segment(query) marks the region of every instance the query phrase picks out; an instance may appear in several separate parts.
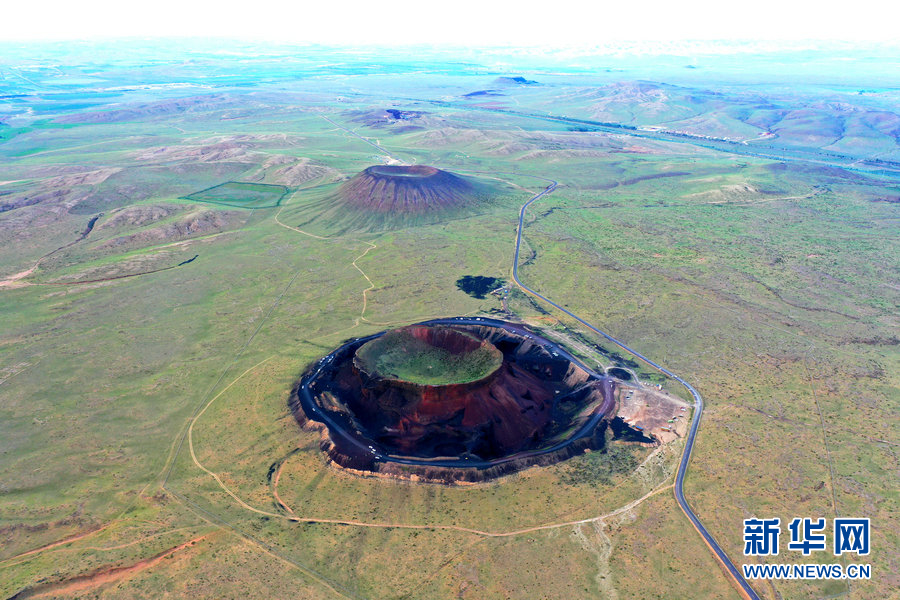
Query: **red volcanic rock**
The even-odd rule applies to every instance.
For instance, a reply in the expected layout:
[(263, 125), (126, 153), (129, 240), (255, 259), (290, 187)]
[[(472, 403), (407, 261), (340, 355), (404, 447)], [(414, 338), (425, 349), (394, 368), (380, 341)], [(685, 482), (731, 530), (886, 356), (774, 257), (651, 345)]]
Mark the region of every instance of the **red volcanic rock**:
[(367, 168), (342, 185), (338, 193), (344, 203), (355, 208), (384, 213), (402, 213), (417, 214), (461, 207), (474, 201), (475, 188), (467, 179), (433, 167), (421, 165), (403, 166), (375, 165)]
[[(486, 324), (438, 324), (430, 322), (390, 331), (360, 340), (351, 340), (312, 367), (293, 391), (291, 407), (301, 424), (323, 423), (322, 448), (333, 462), (356, 472), (446, 482), (482, 481), (534, 465), (553, 463), (605, 445), (606, 422), (616, 407), (611, 383), (556, 352), (552, 343), (518, 326)], [(436, 364), (447, 365), (448, 377), (434, 378), (432, 370)], [(452, 370), (457, 361), (475, 369)], [(501, 362), (480, 360), (487, 353)], [(463, 373), (472, 378), (456, 377)]]
[(472, 352), (482, 346), (491, 344), (486, 340), (481, 340), (469, 334), (453, 329), (445, 327), (430, 327), (418, 325), (403, 328), (414, 337), (433, 346), (438, 346), (453, 354), (459, 354)]
[[(469, 451), (498, 456), (518, 450), (546, 427), (549, 420), (553, 390), (544, 385), (539, 377), (514, 365), (505, 365), (484, 380), (471, 383), (436, 386), (425, 386), (404, 382), (392, 381), (387, 385), (376, 385), (363, 391), (361, 401), (355, 408), (368, 411), (384, 432), (379, 441), (396, 448), (400, 453), (415, 454), (427, 449), (429, 437), (436, 432), (480, 432), (478, 447), (470, 447)], [(440, 455), (441, 444), (436, 444), (434, 455)]]
[(361, 421), (381, 432), (380, 441), (404, 453), (422, 452), (422, 441), (436, 433), (456, 429), (455, 434), (450, 434), (451, 442), (456, 443), (461, 432), (479, 432), (480, 442), (464, 444), (470, 452), (477, 446), (489, 445), (492, 453), (504, 454), (518, 449), (546, 426), (550, 416), (550, 403), (554, 396), (554, 389), (545, 385), (539, 376), (513, 363), (503, 364), (501, 352), (489, 341), (458, 329), (417, 325), (396, 330), (369, 343), (379, 345), (372, 352), (383, 352), (397, 344), (408, 344), (411, 339), (423, 342), (426, 347), (434, 347), (456, 356), (486, 352), (498, 361), (476, 379), (462, 383), (444, 383), (437, 385), (401, 379), (390, 373), (377, 373), (371, 357), (362, 358), (363, 349), (358, 350), (353, 362), (353, 370), (362, 383), (359, 395), (349, 403)]
[[(492, 459), (530, 448), (546, 432), (552, 418), (555, 398), (581, 386), (587, 373), (564, 360), (551, 358), (544, 350), (533, 356), (523, 349), (532, 347), (525, 338), (513, 340), (513, 336), (504, 334), (506, 348), (518, 347), (505, 358), (490, 340), (478, 337), (471, 331), (435, 326), (414, 326), (390, 332), (370, 343), (388, 342), (361, 355), (364, 347), (357, 351), (353, 360), (339, 368), (337, 396), (341, 397), (359, 425), (374, 441), (400, 455), (427, 457), (471, 455)], [(399, 334), (421, 340), (455, 355), (472, 353), (485, 345), (503, 361), (477, 379), (460, 383), (433, 384), (399, 378), (390, 370), (379, 374), (370, 355), (389, 352), (396, 341), (388, 336)]]

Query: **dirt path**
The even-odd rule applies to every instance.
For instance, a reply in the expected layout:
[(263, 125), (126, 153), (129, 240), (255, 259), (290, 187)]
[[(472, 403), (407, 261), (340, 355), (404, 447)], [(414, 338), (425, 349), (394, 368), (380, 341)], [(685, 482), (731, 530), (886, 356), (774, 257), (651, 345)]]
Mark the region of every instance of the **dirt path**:
[[(45, 259), (62, 250), (70, 247), (85, 239), (89, 235), (97, 221), (104, 213), (100, 213), (90, 219), (84, 231), (80, 234), (79, 238), (52, 251), (39, 258), (31, 268), (8, 277), (0, 281), (0, 288), (14, 288), (34, 285), (49, 286), (61, 286), (96, 283), (151, 274), (176, 268), (186, 265), (196, 259), (200, 255), (195, 255), (192, 259), (170, 266), (142, 272), (81, 281), (65, 282), (53, 282), (33, 283), (20, 281), (32, 274)], [(186, 240), (158, 246), (162, 248), (182, 244), (191, 240)], [(223, 234), (219, 233), (194, 239), (203, 239)]]
[(374, 289), (375, 285), (368, 276), (356, 263), (368, 254), (368, 252), (378, 247), (376, 245), (369, 242), (365, 242), (369, 247), (351, 263), (370, 284), (368, 288), (364, 289), (362, 293), (363, 297), (363, 304), (359, 319), (365, 320), (364, 316), (367, 308), (367, 296), (368, 292)]
[(0, 280), (0, 288), (8, 288), (21, 287), (32, 284), (24, 282), (18, 282), (21, 280), (31, 275), (37, 268), (43, 258), (43, 256), (29, 269), (7, 277), (6, 279)]
[(274, 357), (274, 355), (267, 358), (246, 370), (218, 393), (194, 416), (190, 423), (187, 434), (188, 444), (191, 457), (195, 465), (206, 473), (213, 477), (220, 487), (244, 508), (260, 514), (278, 516), (273, 513), (258, 510), (245, 503), (232, 492), (222, 481), (217, 474), (211, 471), (202, 465), (198, 459), (195, 452), (193, 440), (193, 431), (196, 424), (199, 419), (214, 402), (225, 392), (247, 374)]
[(287, 202), (283, 203), (279, 210), (275, 213), (274, 219), (277, 224), (283, 227), (301, 234), (317, 239), (327, 241), (331, 241), (334, 239), (317, 235), (283, 223), (280, 219), (280, 214), (297, 193), (304, 190), (297, 190), (290, 197)]
[(328, 117), (323, 115), (318, 115), (323, 119), (338, 128), (361, 140), (374, 148), (394, 161), (401, 164), (406, 164), (406, 163), (380, 145), (377, 138), (375, 142), (359, 134), (352, 130), (337, 123)]
[(194, 257), (179, 264), (141, 272), (107, 277), (89, 280), (83, 280), (67, 282), (53, 282), (29, 283), (23, 285), (46, 286), (67, 286), (105, 282), (135, 277), (157, 273), (181, 267), (194, 261), (200, 255), (195, 255)]
[(77, 534), (71, 536), (32, 550), (7, 558), (0, 562), (2, 564), (39, 553), (50, 549), (71, 543), (95, 534), (111, 526), (114, 522), (110, 522), (105, 525), (98, 527), (88, 531)]
[[(331, 334), (321, 337), (329, 337), (352, 330), (359, 326), (361, 322), (365, 322), (369, 324), (376, 325), (390, 326), (400, 323), (405, 324), (409, 321), (383, 322), (379, 322), (373, 321), (365, 317), (368, 306), (368, 293), (375, 289), (375, 284), (367, 274), (357, 263), (371, 251), (377, 248), (377, 245), (367, 241), (358, 239), (350, 241), (358, 241), (368, 246), (365, 251), (354, 259), (351, 264), (366, 280), (369, 286), (362, 291), (363, 302), (359, 317), (356, 318), (352, 326), (336, 331)], [(282, 227), (312, 238), (324, 241), (331, 241), (335, 242), (341, 239), (320, 236), (286, 224), (279, 219), (280, 214), (287, 204), (287, 201), (276, 214), (274, 218), (276, 223)], [(423, 319), (438, 318), (445, 315), (434, 315), (432, 316), (420, 317)], [(290, 199), (293, 199), (293, 194)]]
[(41, 262), (58, 252), (74, 245), (84, 240), (90, 234), (98, 220), (105, 214), (101, 212), (90, 218), (86, 226), (77, 239), (53, 250), (38, 258), (31, 268), (11, 276), (3, 280), (0, 280), (0, 288), (7, 287), (20, 287), (26, 285), (32, 285), (23, 282), (17, 284), (15, 283), (30, 275), (37, 269)]
[(108, 583), (117, 581), (139, 572), (150, 568), (179, 551), (193, 546), (207, 536), (202, 536), (187, 541), (153, 556), (127, 566), (103, 567), (87, 574), (77, 576), (60, 581), (40, 584), (23, 590), (13, 596), (8, 600), (22, 600), (26, 598), (38, 598), (50, 595), (69, 595)]
[(211, 399), (193, 419), (188, 429), (188, 444), (191, 457), (195, 465), (213, 478), (222, 490), (230, 496), (239, 506), (251, 512), (272, 518), (277, 518), (295, 522), (328, 524), (372, 528), (428, 530), (451, 530), (490, 538), (509, 537), (538, 531), (578, 525), (600, 521), (631, 510), (648, 498), (662, 491), (671, 488), (672, 484), (659, 487), (631, 502), (608, 513), (583, 519), (539, 525), (505, 532), (494, 532), (453, 525), (437, 525), (378, 522), (367, 522), (349, 519), (336, 519), (298, 516), (280, 497), (277, 492), (277, 486), (283, 466), (283, 462), (273, 477), (273, 494), (277, 502), (285, 508), (289, 515), (263, 510), (250, 505), (244, 501), (230, 488), (222, 480), (218, 475), (203, 465), (197, 457), (193, 441), (193, 430), (198, 420), (215, 401), (243, 377), (272, 358), (269, 357), (246, 370)]
[(670, 484), (659, 488), (625, 505), (605, 514), (578, 520), (539, 525), (505, 532), (494, 532), (451, 525), (426, 525), (387, 523), (371, 523), (352, 520), (328, 519), (295, 516), (286, 518), (292, 521), (310, 523), (320, 523), (377, 528), (415, 529), (422, 530), (450, 530), (477, 535), (488, 538), (496, 538), (511, 537), (546, 530), (582, 525), (605, 520), (636, 508), (640, 503), (653, 496), (674, 486)]
[(122, 549), (144, 543), (153, 539), (192, 529), (191, 527), (180, 527), (178, 528), (164, 531), (128, 542), (111, 546), (102, 547), (98, 546), (84, 546), (83, 550), (91, 550), (99, 552), (107, 552)]
[[(360, 316), (355, 320), (355, 324), (350, 329), (354, 328), (359, 325), (361, 320), (367, 320), (364, 316), (367, 308), (368, 298), (368, 293), (376, 287), (374, 283), (364, 271), (359, 266), (357, 262), (367, 255), (372, 250), (378, 246), (365, 240), (351, 240), (360, 242), (367, 245), (367, 249), (350, 263), (368, 282), (369, 286), (362, 291), (363, 302)], [(317, 235), (283, 223), (279, 218), (282, 211), (288, 203), (286, 202), (275, 215), (274, 219), (277, 224), (283, 227), (306, 236), (325, 241), (339, 241), (341, 238), (326, 237)], [(293, 199), (297, 192), (293, 193), (288, 201)], [(349, 249), (346, 245), (345, 248)]]
[[(539, 525), (518, 530), (503, 532), (493, 532), (451, 525), (404, 524), (380, 522), (366, 522), (347, 519), (333, 519), (298, 516), (283, 500), (277, 493), (277, 485), (283, 466), (283, 462), (273, 477), (273, 497), (289, 514), (276, 513), (260, 509), (250, 505), (244, 501), (224, 483), (218, 474), (205, 467), (198, 459), (193, 440), (193, 431), (198, 420), (221, 395), (247, 374), (272, 358), (270, 357), (246, 370), (211, 399), (195, 416), (191, 421), (187, 432), (188, 444), (191, 457), (195, 465), (214, 479), (221, 489), (245, 510), (268, 517), (284, 519), (295, 522), (328, 524), (374, 528), (392, 528), (426, 530), (451, 530), (486, 537), (508, 537), (537, 531), (578, 525), (600, 521), (632, 509), (649, 497), (672, 486), (659, 487), (634, 501), (607, 514), (580, 520)], [(356, 263), (378, 246), (367, 241), (357, 240), (368, 245), (367, 249), (354, 259), (351, 263), (369, 283), (369, 287), (363, 290), (363, 307), (353, 326), (343, 331), (355, 328), (364, 320), (370, 323), (364, 316), (368, 302), (367, 293), (376, 287), (373, 282)], [(310, 233), (281, 222), (279, 217), (287, 202), (275, 215), (276, 222), (282, 227), (313, 238), (325, 241), (337, 241), (337, 238), (329, 238)]]
[(272, 493), (277, 503), (292, 516), (296, 516), (294, 512), (282, 499), (278, 493), (278, 485), (283, 468), (286, 461), (283, 460), (278, 466), (278, 467), (272, 478)]

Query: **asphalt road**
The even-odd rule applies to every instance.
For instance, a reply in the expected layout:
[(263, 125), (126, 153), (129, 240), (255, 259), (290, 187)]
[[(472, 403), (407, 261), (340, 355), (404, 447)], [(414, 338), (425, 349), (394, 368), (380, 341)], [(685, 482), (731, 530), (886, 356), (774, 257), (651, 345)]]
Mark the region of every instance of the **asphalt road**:
[(746, 581), (738, 569), (713, 537), (703, 525), (686, 500), (683, 490), (683, 483), (694, 445), (703, 410), (703, 401), (701, 395), (686, 381), (674, 373), (627, 346), (622, 342), (597, 328), (575, 314), (522, 283), (518, 276), (518, 268), (525, 214), (528, 207), (533, 203), (556, 189), (558, 185), (557, 181), (541, 178), (551, 183), (547, 188), (533, 197), (520, 208), (512, 274), (515, 282), (518, 286), (570, 316), (589, 329), (661, 372), (682, 384), (695, 400), (694, 415), (676, 477), (674, 488), (676, 499), (680, 507), (746, 595), (752, 600), (759, 600), (759, 596)]

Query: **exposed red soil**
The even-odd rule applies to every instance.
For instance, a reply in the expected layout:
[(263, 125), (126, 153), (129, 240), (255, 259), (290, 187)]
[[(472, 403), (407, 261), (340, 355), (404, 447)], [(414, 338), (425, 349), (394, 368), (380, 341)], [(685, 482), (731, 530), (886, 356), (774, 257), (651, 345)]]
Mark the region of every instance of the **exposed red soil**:
[(113, 523), (106, 523), (108, 524), (96, 527), (84, 532), (79, 533), (28, 551), (16, 555), (2, 561), (5, 562), (39, 553), (43, 551), (64, 545), (97, 533), (109, 527)]
[(364, 389), (359, 403), (354, 406), (360, 418), (379, 425), (387, 433), (380, 440), (397, 449), (398, 453), (415, 455), (436, 432), (449, 428), (448, 435), (453, 435), (453, 421), (459, 421), (460, 431), (489, 430), (489, 440), (499, 454), (513, 452), (542, 430), (548, 423), (554, 390), (545, 385), (542, 379), (516, 365), (506, 365), (486, 379), (471, 383), (436, 386), (424, 386), (406, 382), (381, 380)]
[[(490, 328), (484, 328), (483, 337), (455, 328), (429, 326), (414, 326), (407, 329), (417, 337), (452, 353), (472, 352), (486, 344), (498, 354), (502, 361), (499, 367), (481, 379), (465, 383), (429, 385), (402, 380), (374, 372), (357, 356), (336, 367), (333, 391), (360, 426), (379, 444), (400, 456), (452, 457), (470, 453), (488, 459), (504, 456), (530, 448), (546, 433), (553, 418), (555, 399), (582, 386), (588, 376), (582, 369), (567, 361), (537, 350), (530, 340)], [(494, 342), (504, 344), (508, 357), (494, 346)], [(488, 339), (494, 333), (499, 339)]]
[[(363, 383), (361, 396), (352, 408), (362, 420), (386, 432), (382, 439), (402, 454), (414, 454), (439, 432), (446, 435), (458, 426), (463, 430), (489, 430), (490, 443), (501, 453), (512, 452), (541, 431), (549, 422), (551, 403), (556, 391), (546, 384), (540, 375), (513, 363), (506, 364), (479, 380), (466, 383), (438, 385), (424, 385), (365, 372), (357, 359), (352, 367)], [(469, 333), (448, 327), (412, 326), (403, 329), (418, 339), (453, 354), (471, 353), (482, 347), (490, 348), (502, 361), (502, 353), (488, 340), (480, 339)]]
[(644, 433), (664, 443), (668, 443), (674, 440), (685, 436), (690, 425), (690, 404), (677, 397), (649, 387), (624, 385), (619, 388), (618, 414), (627, 424), (639, 426)]
[(487, 340), (481, 340), (473, 336), (460, 331), (448, 328), (417, 326), (404, 328), (416, 338), (426, 342), (431, 345), (440, 347), (453, 354), (460, 354), (474, 351), (480, 347), (486, 345), (493, 347)]
[(340, 187), (339, 196), (344, 203), (355, 208), (384, 213), (400, 213), (417, 214), (445, 209), (462, 207), (474, 200), (475, 187), (464, 178), (436, 168), (422, 165), (401, 166), (377, 165), (368, 168), (355, 176)]
[(151, 557), (126, 566), (110, 566), (102, 567), (91, 572), (60, 581), (43, 583), (27, 588), (13, 596), (8, 600), (21, 600), (27, 598), (37, 598), (51, 595), (64, 596), (105, 584), (117, 581), (144, 570), (150, 568), (179, 551), (192, 546), (207, 536), (202, 536), (188, 541), (157, 554)]

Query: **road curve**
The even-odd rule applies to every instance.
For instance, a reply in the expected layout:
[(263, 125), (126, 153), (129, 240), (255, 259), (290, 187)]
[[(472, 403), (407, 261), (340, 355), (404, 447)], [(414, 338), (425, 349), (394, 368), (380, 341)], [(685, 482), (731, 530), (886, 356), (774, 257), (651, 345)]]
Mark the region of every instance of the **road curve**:
[(555, 190), (558, 186), (558, 182), (552, 179), (540, 178), (551, 183), (544, 190), (534, 196), (521, 207), (519, 215), (512, 273), (515, 283), (522, 289), (553, 306), (574, 319), (589, 329), (666, 375), (677, 381), (686, 388), (694, 399), (694, 416), (676, 476), (674, 491), (678, 504), (722, 564), (730, 573), (737, 584), (746, 597), (752, 600), (760, 600), (758, 595), (747, 582), (732, 561), (714, 538), (703, 525), (691, 508), (684, 495), (683, 484), (698, 430), (703, 410), (703, 401), (700, 393), (684, 379), (629, 347), (622, 342), (594, 326), (570, 311), (522, 283), (518, 276), (518, 265), (526, 210), (531, 204)]

